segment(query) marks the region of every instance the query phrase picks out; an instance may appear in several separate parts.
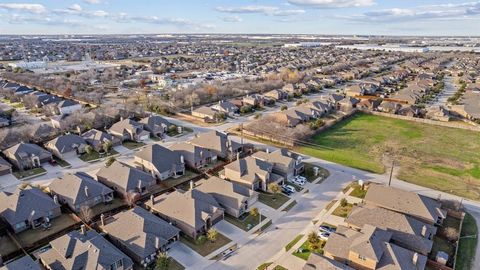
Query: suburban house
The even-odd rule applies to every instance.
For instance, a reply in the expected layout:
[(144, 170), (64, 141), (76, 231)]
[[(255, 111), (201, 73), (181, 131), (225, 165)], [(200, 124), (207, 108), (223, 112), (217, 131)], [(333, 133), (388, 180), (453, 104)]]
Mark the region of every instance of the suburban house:
[(206, 166), (213, 164), (217, 161), (217, 155), (212, 151), (208, 149), (198, 146), (185, 142), (181, 142), (172, 145), (167, 148), (183, 156), (185, 163), (188, 167), (195, 169), (199, 169)]
[(336, 232), (331, 234), (324, 248), (324, 256), (329, 259), (338, 261), (355, 269), (370, 270), (382, 269), (401, 270), (421, 270), (425, 269), (427, 257), (418, 253), (397, 245), (391, 241), (392, 233), (367, 224), (363, 226), (360, 231), (350, 229), (343, 226), (339, 226)]
[(76, 212), (80, 212), (83, 207), (91, 208), (102, 203), (110, 203), (113, 199), (113, 190), (109, 188), (101, 183), (96, 181), (91, 177), (85, 173), (78, 172), (74, 174), (69, 173), (61, 177), (54, 180), (47, 186), (50, 193), (59, 203), (68, 205), (70, 209)]
[(355, 98), (348, 96), (338, 102), (339, 109), (345, 112), (351, 111), (352, 109), (356, 108), (356, 107), (359, 102), (359, 100)]
[(101, 229), (108, 235), (108, 239), (118, 248), (130, 257), (135, 263), (146, 266), (153, 262), (159, 253), (167, 250), (168, 245), (178, 240), (180, 230), (167, 222), (156, 216), (150, 212), (138, 206), (134, 208), (117, 214), (107, 220), (103, 217)]
[(369, 188), (365, 197), (364, 201), (367, 205), (379, 207), (410, 216), (428, 224), (435, 225), (441, 224), (446, 217), (446, 211), (441, 208), (441, 203), (437, 200), (415, 193), (392, 187), (372, 184)]
[(104, 150), (103, 148), (106, 143), (111, 143), (113, 147), (121, 144), (121, 140), (114, 136), (105, 132), (100, 131), (96, 129), (92, 129), (82, 134), (81, 136), (86, 142), (87, 143), (92, 146), (95, 151), (99, 152)]
[(225, 213), (238, 218), (239, 217), (248, 212), (251, 207), (258, 199), (258, 193), (242, 185), (224, 180), (214, 176), (213, 176), (205, 180), (199, 181), (194, 189), (196, 189), (213, 196), (218, 203), (224, 210)]
[(155, 177), (141, 170), (117, 161), (116, 161), (108, 167), (102, 167), (96, 174), (97, 180), (101, 183), (109, 187), (119, 194), (123, 198), (130, 198), (138, 196), (142, 196), (148, 194), (155, 187), (156, 183)]
[(79, 103), (75, 101), (69, 99), (65, 99), (65, 100), (60, 101), (56, 107), (57, 107), (57, 114), (62, 115), (67, 115), (72, 114), (72, 113), (81, 109), (82, 109), (82, 105)]
[(183, 155), (176, 151), (173, 151), (158, 144), (152, 144), (154, 145), (149, 145), (140, 151), (136, 153), (134, 159), (137, 164), (141, 165), (142, 169), (150, 173), (156, 177), (160, 180), (164, 180), (172, 177), (176, 178), (185, 174), (185, 160)]
[(217, 111), (210, 107), (205, 106), (201, 106), (201, 107), (191, 111), (192, 116), (200, 118), (204, 120), (205, 121), (211, 121), (215, 120), (218, 113)]
[(43, 268), (38, 261), (31, 259), (33, 258), (29, 255), (25, 255), (20, 258), (10, 262), (0, 267), (0, 270), (44, 270)]
[(269, 183), (282, 183), (284, 179), (281, 175), (276, 174), (272, 172), (273, 168), (273, 164), (257, 158), (250, 156), (242, 159), (238, 159), (224, 167), (224, 175), (221, 177), (242, 185), (247, 187), (253, 190), (261, 190), (266, 191)]
[(102, 236), (94, 230), (86, 230), (83, 225), (80, 231), (73, 231), (50, 242), (51, 248), (39, 254), (40, 260), (47, 269), (54, 270), (96, 269), (129, 270), (133, 270), (133, 261), (126, 255), (109, 242)]
[(48, 151), (35, 144), (25, 143), (19, 143), (14, 146), (3, 151), (8, 160), (20, 170), (26, 170), (41, 166), (42, 163), (49, 162), (52, 158), (52, 154)]
[(264, 96), (270, 98), (271, 98), (278, 101), (279, 100), (283, 100), (288, 98), (288, 93), (284, 91), (279, 89), (275, 89), (265, 93)]
[(134, 141), (138, 142), (140, 141), (144, 141), (150, 138), (150, 132), (143, 129), (143, 124), (137, 122), (131, 119), (124, 119), (112, 125), (110, 129), (109, 128), (109, 133), (118, 138), (122, 141)]
[(229, 116), (233, 116), (238, 113), (239, 113), (239, 108), (234, 104), (228, 101), (220, 101), (216, 104), (211, 106), (212, 109), (225, 114)]
[(4, 159), (1, 156), (0, 159), (0, 176), (10, 174), (12, 173), (12, 165)]
[(63, 135), (56, 138), (50, 141), (45, 144), (45, 148), (52, 152), (53, 155), (60, 159), (66, 159), (70, 157), (74, 157), (80, 154), (85, 153), (85, 147), (87, 146), (87, 142), (81, 137), (77, 135), (73, 134), (66, 134), (68, 135)]
[(38, 188), (28, 187), (22, 189), (18, 188), (12, 193), (6, 192), (7, 191), (0, 192), (0, 216), (5, 222), (11, 226), (12, 230), (16, 233), (32, 228), (37, 228), (49, 224), (51, 219), (53, 219), (61, 215), (60, 205), (56, 204), (53, 199)]
[(371, 208), (366, 205), (362, 207), (355, 207), (345, 221), (348, 227), (360, 231), (366, 223), (392, 233), (391, 239), (398, 245), (421, 254), (427, 255), (431, 252), (433, 244), (433, 238), (436, 234), (437, 230), (435, 226), (419, 221), (412, 217), (382, 208), (375, 207)]
[(192, 139), (188, 142), (194, 145), (199, 146), (212, 151), (219, 157), (225, 160), (235, 158), (239, 152), (241, 152), (243, 147), (241, 144), (229, 139), (227, 134), (217, 131), (208, 132), (197, 134), (195, 138)]
[(155, 198), (152, 196), (151, 200), (146, 203), (146, 206), (168, 222), (177, 227), (185, 234), (195, 239), (200, 235), (205, 233), (217, 222), (223, 220), (224, 211), (212, 195), (195, 189), (184, 192), (178, 190), (168, 194), (164, 194)]
[(167, 132), (169, 127), (172, 125), (169, 121), (162, 117), (157, 115), (151, 115), (140, 120), (139, 123), (143, 124), (143, 128), (148, 131), (149, 131), (151, 135), (160, 138)]
[(252, 94), (244, 97), (243, 97), (242, 101), (244, 105), (248, 105), (254, 107), (263, 106), (265, 101), (265, 97), (259, 94)]
[(281, 175), (286, 181), (292, 180), (296, 176), (300, 174), (304, 171), (304, 165), (302, 161), (302, 157), (291, 152), (286, 149), (281, 149), (271, 152), (269, 152), (267, 148), (267, 152), (260, 151), (255, 153), (253, 157), (267, 162), (274, 165), (273, 166), (272, 172), (276, 174)]

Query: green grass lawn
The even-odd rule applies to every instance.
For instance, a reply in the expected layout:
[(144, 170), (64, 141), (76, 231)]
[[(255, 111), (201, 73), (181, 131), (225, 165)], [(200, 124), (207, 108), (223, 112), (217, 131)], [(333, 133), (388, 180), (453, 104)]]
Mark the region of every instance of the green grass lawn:
[(16, 178), (20, 180), (21, 179), (38, 175), (45, 173), (46, 173), (46, 170), (44, 168), (40, 167), (36, 168), (34, 168), (29, 170), (19, 171), (14, 171), (13, 174)]
[(268, 263), (264, 263), (257, 267), (257, 270), (263, 270), (268, 269), (266, 268), (272, 264), (274, 263), (270, 262), (266, 262)]
[(288, 269), (280, 265), (278, 265), (274, 267), (273, 270), (288, 270)]
[(356, 183), (353, 183), (351, 186), (353, 189), (349, 196), (351, 196), (363, 199), (364, 198), (365, 198), (367, 191), (367, 189), (362, 189), (361, 186)]
[[(247, 231), (259, 224), (260, 220), (260, 216), (256, 216), (256, 217), (252, 216), (248, 213), (247, 213), (237, 218), (227, 214), (225, 214), (224, 219), (228, 222), (236, 226), (245, 231)], [(266, 217), (262, 215), (261, 219), (262, 221), (266, 219)]]
[(66, 161), (62, 159), (58, 158), (54, 156), (53, 158), (54, 158), (58, 165), (65, 168), (66, 167), (68, 167), (72, 165), (70, 164)]
[(353, 204), (347, 203), (347, 205), (343, 207), (340, 204), (332, 213), (332, 215), (335, 215), (341, 217), (346, 218), (351, 211), (353, 207)]
[[(323, 180), (327, 178), (330, 174), (331, 173), (327, 170), (319, 166), (316, 166), (312, 164), (308, 163), (304, 163), (304, 171), (302, 175), (306, 178), (308, 182), (312, 182), (318, 178), (318, 177), (322, 177)], [(314, 167), (318, 167), (319, 169), (319, 173), (316, 177), (314, 174)], [(318, 182), (321, 183), (322, 181)]]
[(259, 192), (259, 201), (264, 204), (269, 206), (275, 209), (278, 209), (290, 199), (289, 197), (282, 194), (281, 193), (273, 194), (268, 193), (264, 192)]
[(79, 158), (83, 161), (87, 162), (97, 160), (101, 158), (102, 158), (118, 154), (118, 152), (112, 149), (108, 154), (101, 155), (97, 152), (96, 151), (92, 151), (90, 154), (86, 153), (80, 155)]
[(409, 182), (473, 199), (480, 199), (480, 141), (478, 132), (430, 125), (403, 120), (365, 114), (361, 113), (337, 124), (328, 130), (319, 134), (312, 139), (319, 147), (301, 147), (297, 149), (302, 153), (356, 168), (376, 173), (384, 173), (385, 169), (382, 162), (382, 157), (387, 150), (396, 152), (398, 156), (396, 161), (400, 166), (398, 178)]
[(298, 235), (289, 243), (285, 246), (285, 250), (288, 251), (305, 235), (301, 234), (299, 235)]
[(449, 263), (447, 263), (447, 267), (452, 260), (450, 259), (454, 256), (455, 252), (455, 247), (447, 240), (442, 238), (438, 236), (434, 236), (433, 241), (433, 245), (432, 250), (430, 254), (430, 259), (435, 259), (435, 257), (439, 251), (442, 251), (448, 254), (449, 258)]
[(199, 243), (190, 237), (182, 235), (180, 238), (180, 241), (192, 249), (199, 254), (203, 256), (206, 256), (229, 243), (232, 240), (220, 233), (218, 233), (216, 241), (214, 242), (207, 240), (203, 243)]
[[(475, 257), (475, 253), (477, 246), (478, 228), (474, 218), (467, 212), (463, 222), (461, 234), (461, 238), (459, 244), (456, 260), (455, 270), (468, 270), (473, 269), (473, 261)], [(469, 237), (474, 235), (477, 237)]]
[(318, 254), (323, 254), (323, 248), (325, 244), (325, 243), (323, 240), (320, 248), (315, 250), (310, 250), (308, 241), (309, 240), (305, 241), (299, 249), (292, 253), (293, 255), (298, 257), (306, 261), (309, 257), (312, 252)]
[(122, 143), (123, 146), (131, 150), (133, 150), (141, 147), (145, 145), (146, 144), (142, 142), (126, 141)]
[(281, 211), (283, 211), (287, 212), (293, 208), (297, 203), (295, 200), (293, 201), (286, 207)]

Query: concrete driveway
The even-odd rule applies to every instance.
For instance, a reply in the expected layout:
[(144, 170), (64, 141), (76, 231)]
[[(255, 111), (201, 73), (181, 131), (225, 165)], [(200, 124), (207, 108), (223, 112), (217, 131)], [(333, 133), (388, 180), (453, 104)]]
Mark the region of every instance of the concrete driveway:
[(170, 246), (170, 250), (168, 251), (168, 255), (175, 259), (175, 260), (179, 262), (187, 269), (202, 269), (210, 263), (210, 261), (206, 259), (179, 241), (177, 241)]

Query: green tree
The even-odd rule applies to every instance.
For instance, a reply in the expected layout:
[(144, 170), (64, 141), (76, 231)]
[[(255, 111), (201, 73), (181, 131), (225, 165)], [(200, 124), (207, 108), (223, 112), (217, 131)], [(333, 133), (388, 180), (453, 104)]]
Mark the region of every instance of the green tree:
[(347, 198), (342, 198), (340, 202), (340, 206), (342, 207), (346, 207), (348, 203), (349, 202), (345, 199)]
[(111, 150), (113, 146), (111, 141), (106, 141), (103, 145), (103, 150), (106, 151), (104, 152), (108, 154)]
[(114, 157), (109, 157), (106, 162), (105, 165), (107, 167), (111, 166), (116, 160)]
[(163, 252), (159, 254), (156, 261), (155, 270), (168, 270), (170, 265), (170, 257), (165, 253)]
[(288, 106), (287, 108), (287, 105), (282, 105), (281, 107), (281, 111), (283, 111), (287, 110)]
[(268, 188), (270, 191), (271, 192), (274, 194), (275, 197), (276, 195), (280, 190), (280, 186), (276, 183), (270, 183), (268, 186)]
[(87, 145), (85, 148), (86, 153), (90, 155), (91, 154), (92, 154), (94, 150), (92, 146), (91, 145)]
[(308, 243), (309, 247), (310, 250), (313, 251), (319, 249), (321, 246), (321, 240), (319, 236), (316, 232), (312, 231), (313, 232), (310, 232), (307, 238)]
[(259, 211), (257, 207), (252, 207), (254, 208), (251, 208), (249, 212), (251, 216), (256, 217), (259, 215)]
[(218, 234), (217, 230), (216, 230), (212, 228), (207, 231), (207, 239), (212, 242), (212, 243), (216, 241)]

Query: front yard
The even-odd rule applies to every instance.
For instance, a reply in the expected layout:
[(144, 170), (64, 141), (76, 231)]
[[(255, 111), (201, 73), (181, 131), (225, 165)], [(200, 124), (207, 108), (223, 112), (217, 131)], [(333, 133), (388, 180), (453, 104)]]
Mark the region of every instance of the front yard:
[(55, 161), (56, 161), (58, 165), (64, 168), (70, 167), (71, 165), (71, 164), (64, 160), (56, 157), (55, 156), (53, 157)]
[[(248, 231), (260, 223), (260, 215), (255, 217), (249, 214), (250, 213), (246, 213), (244, 214), (238, 218), (236, 218), (230, 215), (226, 214), (225, 213), (224, 219), (228, 222), (232, 224), (245, 231)], [(261, 219), (263, 222), (266, 218), (266, 217), (262, 215)]]
[(20, 180), (28, 177), (32, 177), (38, 175), (40, 175), (46, 173), (46, 171), (45, 169), (41, 167), (37, 167), (29, 170), (19, 171), (14, 171), (13, 174), (16, 178)]
[(212, 242), (206, 239), (203, 243), (201, 241), (197, 241), (188, 236), (182, 235), (181, 234), (180, 240), (182, 243), (186, 245), (199, 254), (203, 256), (206, 256), (229, 243), (232, 240), (220, 233), (219, 234), (218, 232), (217, 237), (215, 242)]
[[(312, 182), (316, 180), (319, 176), (320, 177), (323, 179), (318, 183), (324, 182), (322, 181), (329, 177), (330, 173), (327, 169), (308, 163), (304, 163), (304, 171), (302, 175), (306, 178), (308, 182)], [(313, 167), (318, 167), (319, 169), (318, 174), (319, 175), (315, 176)]]
[(102, 158), (103, 158), (115, 155), (119, 154), (118, 153), (118, 152), (112, 149), (109, 153), (103, 154), (102, 155), (95, 151), (92, 151), (89, 155), (88, 153), (84, 153), (79, 156), (80, 159), (85, 162), (89, 162), (101, 159)]
[(344, 206), (339, 205), (332, 213), (332, 215), (338, 216), (344, 218), (346, 218), (351, 211), (353, 207), (353, 204), (348, 203)]
[(134, 150), (143, 146), (145, 146), (145, 143), (141, 142), (129, 141), (125, 141), (121, 144), (125, 147), (131, 150)]
[(293, 255), (298, 257), (306, 261), (309, 257), (311, 253), (322, 254), (323, 254), (323, 247), (324, 247), (326, 242), (324, 241), (323, 240), (319, 248), (314, 250), (310, 250), (308, 241), (309, 240), (305, 241), (299, 249), (292, 253)]
[(290, 199), (289, 197), (284, 195), (280, 193), (274, 194), (263, 192), (259, 192), (259, 201), (262, 203), (275, 209), (278, 209)]

